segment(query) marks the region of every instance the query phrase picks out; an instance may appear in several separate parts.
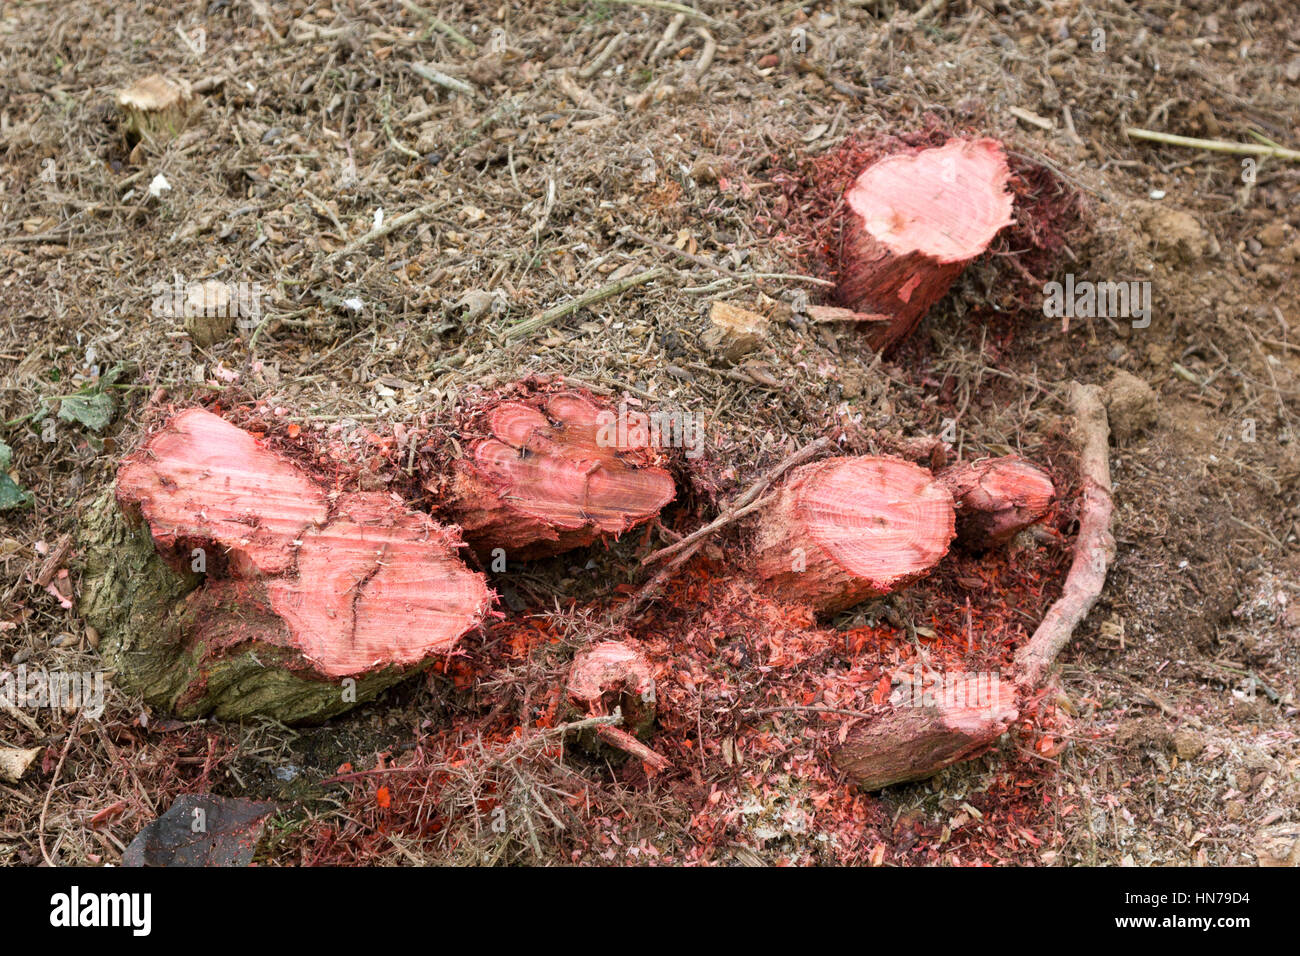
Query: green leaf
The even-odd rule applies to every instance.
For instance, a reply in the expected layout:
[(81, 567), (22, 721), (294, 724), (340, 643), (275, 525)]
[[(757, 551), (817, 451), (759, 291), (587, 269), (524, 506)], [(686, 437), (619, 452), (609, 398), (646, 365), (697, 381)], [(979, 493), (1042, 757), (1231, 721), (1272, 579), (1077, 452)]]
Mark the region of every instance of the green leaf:
[(32, 496), (13, 481), (7, 473), (12, 460), (12, 451), (8, 445), (0, 440), (0, 512), (25, 507), (31, 504)]
[(130, 361), (123, 361), (117, 363), (100, 377), (97, 384), (98, 390), (102, 391), (117, 383), (118, 379), (128, 373), (134, 372), (135, 368), (135, 363)]
[(66, 421), (77, 422), (95, 431), (100, 431), (110, 423), (113, 417), (114, 407), (112, 396), (96, 391), (81, 393), (66, 397), (60, 401), (59, 418)]

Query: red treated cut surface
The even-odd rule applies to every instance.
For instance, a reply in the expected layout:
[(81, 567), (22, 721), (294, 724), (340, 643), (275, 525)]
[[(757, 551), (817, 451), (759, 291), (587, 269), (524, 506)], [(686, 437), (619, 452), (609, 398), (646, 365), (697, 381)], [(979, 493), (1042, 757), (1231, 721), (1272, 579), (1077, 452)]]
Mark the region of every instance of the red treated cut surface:
[(765, 510), (755, 538), (755, 569), (778, 596), (827, 612), (842, 610), (870, 597), (882, 596), (928, 571), (943, 557), (956, 532), (952, 496), (928, 471), (901, 459), (885, 457), (842, 457), (816, 462), (793, 471), (773, 504)]
[(589, 712), (598, 713), (602, 711), (601, 698), (612, 690), (618, 693), (631, 692), (640, 694), (653, 686), (649, 663), (644, 656), (624, 642), (606, 640), (576, 655), (570, 672), (568, 691), (570, 698)]
[(952, 493), (958, 509), (960, 537), (972, 544), (982, 546), (1002, 543), (1045, 514), (1050, 508), (1055, 489), (1049, 476), (1035, 465), (1013, 456), (955, 465), (939, 473), (937, 477)]
[(647, 515), (655, 513), (672, 499), (675, 487), (668, 473), (658, 468), (636, 469), (626, 466), (613, 443), (599, 444), (598, 408), (578, 396), (557, 395), (548, 400), (546, 416), (528, 407), (511, 403), (498, 407), (491, 416), (492, 429), (501, 441), (486, 441), (477, 447), (474, 461), (503, 483), (513, 506), (554, 526), (575, 529), (590, 523), (606, 533), (618, 534)]
[[(570, 702), (582, 713), (594, 716), (609, 715), (618, 707), (623, 717), (623, 727), (633, 734), (646, 734), (653, 723), (655, 714), (655, 685), (650, 663), (642, 651), (630, 644), (619, 641), (604, 641), (577, 653), (572, 664), (566, 688)], [(609, 742), (627, 751), (628, 739), (619, 738)], [(661, 758), (653, 755), (652, 760), (657, 763)], [(645, 754), (638, 753), (645, 760)]]
[(883, 595), (899, 582), (932, 567), (945, 553), (953, 535), (953, 506), (951, 496), (923, 469), (902, 460), (883, 458), (845, 458), (828, 461), (802, 486), (797, 514), (805, 532), (841, 567)]
[(451, 650), (461, 635), (478, 623), (487, 607), (488, 593), (483, 577), (469, 570), (454, 555), (452, 538), (425, 514), (408, 512), (384, 493), (357, 493), (339, 499), (336, 516), (325, 526), (305, 533), (297, 561), (297, 576), (274, 580), (269, 587), (271, 607), (287, 624), (295, 644), (326, 676), (343, 676), (389, 665), (409, 665)]
[(990, 139), (971, 140), (953, 139), (942, 147), (888, 157), (865, 169), (846, 196), (849, 209), (860, 218), (864, 230), (896, 256), (918, 252), (940, 263), (964, 262), (981, 254), (998, 231), (1012, 222), (1012, 195), (1005, 189), (1009, 174), (1006, 160), (999, 143)]
[(1013, 198), (1005, 189), (1009, 173), (1001, 147), (995, 140), (951, 140), (941, 147), (894, 155), (877, 161), (863, 171), (847, 193), (837, 296), (843, 306), (866, 317), (887, 317), (887, 322), (871, 322), (865, 336), (871, 347), (885, 351), (910, 336), (930, 309), (943, 297), (968, 262), (982, 254), (996, 233), (1011, 222)]
[(185, 599), (194, 612), (194, 639), (212, 654), (229, 653), (242, 643), (255, 641), (291, 649), (301, 657), (287, 666), (324, 679), (358, 675), (380, 668), (410, 666), (451, 651), (460, 637), (480, 623), (491, 600), (484, 576), (468, 569), (457, 556), (459, 537), (424, 513), (410, 511), (390, 495), (373, 492), (332, 496), (297, 465), (264, 448), (252, 435), (208, 412), (192, 408), (177, 415), (122, 464), (118, 477), (117, 500), (130, 511), (138, 510), (163, 554), (177, 545), (229, 549), (233, 558)]
[(304, 530), (327, 519), (325, 492), (290, 462), (264, 447), (255, 437), (204, 409), (190, 409), (175, 416), (140, 449), (123, 461), (117, 476), (117, 499), (122, 506), (137, 510), (148, 523), (155, 542), (163, 550), (188, 542), (210, 541), (229, 551), (230, 564), (246, 573), (279, 574), (291, 565), (293, 543)]
[(501, 547), (513, 552), (550, 553), (590, 543), (602, 535), (616, 536), (657, 514), (675, 495), (672, 475), (658, 467), (639, 465), (629, 453), (638, 450), (628, 442), (620, 448), (613, 413), (574, 393), (557, 393), (534, 402), (506, 401), (492, 408), (485, 418), (492, 437), (475, 443), (461, 471), (470, 481), (460, 488), (455, 511), (468, 537), (481, 548)]

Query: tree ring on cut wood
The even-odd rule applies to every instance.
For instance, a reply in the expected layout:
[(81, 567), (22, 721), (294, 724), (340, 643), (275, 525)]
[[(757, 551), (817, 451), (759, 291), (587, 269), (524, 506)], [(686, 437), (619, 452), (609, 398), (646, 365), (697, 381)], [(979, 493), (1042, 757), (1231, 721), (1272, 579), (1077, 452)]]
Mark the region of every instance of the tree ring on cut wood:
[(616, 538), (633, 527), (653, 519), (676, 494), (671, 474), (653, 464), (648, 429), (620, 425), (617, 411), (576, 390), (537, 394), (490, 404), (479, 416), (488, 435), (473, 442), (457, 463), (446, 507), (475, 551), (486, 560), (496, 548), (520, 559), (542, 557), (591, 544), (604, 537)]
[(1012, 222), (1013, 196), (1005, 189), (1010, 173), (1000, 143), (988, 138), (976, 140), (953, 139), (941, 147), (887, 156), (865, 169), (847, 192), (837, 297), (841, 304), (873, 321), (867, 333), (870, 346), (886, 350), (910, 335), (930, 308), (939, 301), (967, 264), (984, 252), (998, 231)]
[(755, 542), (756, 569), (778, 595), (828, 613), (844, 609), (867, 598), (881, 596), (926, 573), (944, 556), (955, 534), (953, 497), (928, 471), (904, 460), (887, 457), (838, 457), (813, 463), (795, 470), (761, 518)]

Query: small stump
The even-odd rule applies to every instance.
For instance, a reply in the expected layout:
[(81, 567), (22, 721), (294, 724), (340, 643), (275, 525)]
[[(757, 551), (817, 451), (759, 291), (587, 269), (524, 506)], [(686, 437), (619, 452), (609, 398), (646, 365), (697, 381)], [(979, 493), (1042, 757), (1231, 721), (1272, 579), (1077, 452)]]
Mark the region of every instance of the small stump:
[(885, 457), (839, 457), (813, 463), (794, 470), (772, 503), (763, 511), (755, 541), (756, 573), (767, 581), (778, 596), (827, 612), (842, 610), (871, 597), (882, 596), (926, 573), (944, 556), (955, 534), (953, 496), (926, 470), (900, 459)]
[(993, 743), (1020, 715), (1014, 682), (992, 682), (986, 677), (964, 676), (947, 683), (902, 698), (881, 718), (851, 727), (845, 739), (832, 753), (832, 762), (864, 790), (876, 790), (895, 784), (926, 778), (953, 764), (968, 759)]
[(957, 509), (957, 533), (962, 543), (977, 550), (1003, 544), (1048, 512), (1056, 490), (1049, 476), (1039, 468), (1013, 455), (969, 463), (960, 463), (940, 471), (935, 477), (952, 493)]
[(668, 766), (668, 760), (641, 742), (652, 732), (656, 710), (655, 686), (649, 662), (641, 651), (626, 642), (604, 641), (577, 654), (571, 667), (566, 687), (566, 694), (571, 707), (584, 718), (610, 716), (616, 711), (622, 715), (622, 725), (604, 724), (578, 732), (576, 738), (578, 744), (592, 753), (607, 753), (609, 747), (641, 760), (653, 770), (662, 770)]
[(942, 147), (892, 155), (876, 162), (863, 171), (847, 194), (837, 297), (842, 305), (872, 321), (867, 334), (871, 346), (881, 351), (892, 347), (912, 333), (924, 316), (944, 295), (967, 264), (984, 252), (998, 231), (1012, 222), (1012, 197), (1005, 188), (1010, 173), (1000, 144), (990, 139), (971, 140), (953, 139)]
[(189, 122), (198, 100), (184, 81), (167, 78), (159, 74), (153, 74), (139, 80), (117, 94), (116, 101), (123, 118), (123, 124), (128, 137), (133, 143), (142, 140), (153, 143), (160, 143), (175, 138)]
[(654, 518), (674, 498), (675, 488), (671, 474), (654, 464), (647, 436), (619, 424), (618, 412), (588, 395), (573, 390), (533, 394), (489, 404), (471, 417), (470, 431), (476, 427), (487, 433), (470, 444), (463, 458), (457, 459), (445, 506), (477, 553), (486, 560), (497, 549), (514, 558), (525, 559), (549, 556), (619, 535)]

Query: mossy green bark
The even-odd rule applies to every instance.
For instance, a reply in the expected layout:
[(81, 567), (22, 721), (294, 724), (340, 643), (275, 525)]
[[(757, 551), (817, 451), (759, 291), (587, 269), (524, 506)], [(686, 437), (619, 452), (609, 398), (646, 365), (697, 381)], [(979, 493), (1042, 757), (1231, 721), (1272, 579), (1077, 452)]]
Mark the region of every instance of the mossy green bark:
[(110, 491), (96, 500), (83, 520), (81, 546), (84, 557), (79, 612), (100, 633), (100, 653), (120, 687), (186, 720), (208, 715), (230, 720), (264, 715), (288, 724), (317, 723), (367, 701), (420, 668), (386, 668), (348, 679), (329, 679), (311, 673), (311, 664), (288, 644), (284, 624), (259, 596), (257, 589), (219, 580), (204, 582), (202, 575), (176, 570), (158, 553), (146, 525), (123, 514)]

